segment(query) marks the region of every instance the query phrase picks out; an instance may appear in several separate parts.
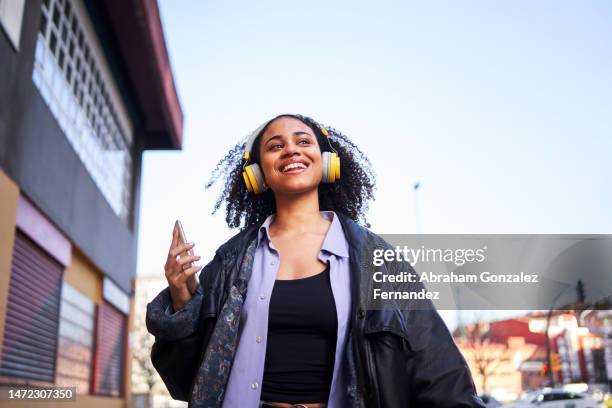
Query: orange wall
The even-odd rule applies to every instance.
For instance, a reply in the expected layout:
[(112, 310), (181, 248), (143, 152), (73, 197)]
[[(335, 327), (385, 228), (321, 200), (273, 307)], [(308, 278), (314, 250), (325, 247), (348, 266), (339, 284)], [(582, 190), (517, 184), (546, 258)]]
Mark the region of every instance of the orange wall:
[(72, 244), (72, 251), (71, 264), (66, 267), (64, 275), (64, 281), (68, 283), (81, 293), (85, 295), (98, 305), (102, 300), (102, 289), (103, 275), (92, 263), (87, 260), (86, 256)]
[[(4, 338), (4, 328), (9, 284), (16, 223), (16, 214), (19, 195), (19, 188), (0, 168), (0, 340)], [(0, 353), (2, 349), (2, 341), (0, 341)]]

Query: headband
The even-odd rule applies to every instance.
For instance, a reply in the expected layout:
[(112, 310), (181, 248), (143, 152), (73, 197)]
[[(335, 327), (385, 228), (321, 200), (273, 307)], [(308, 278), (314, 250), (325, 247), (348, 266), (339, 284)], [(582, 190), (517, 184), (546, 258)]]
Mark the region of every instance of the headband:
[[(252, 132), (249, 137), (245, 146), (244, 159), (248, 161), (250, 158), (250, 153), (256, 138), (266, 125), (270, 123), (271, 119), (270, 121), (265, 122)], [(322, 133), (328, 140), (329, 137), (329, 133), (327, 129), (322, 126), (317, 126)]]

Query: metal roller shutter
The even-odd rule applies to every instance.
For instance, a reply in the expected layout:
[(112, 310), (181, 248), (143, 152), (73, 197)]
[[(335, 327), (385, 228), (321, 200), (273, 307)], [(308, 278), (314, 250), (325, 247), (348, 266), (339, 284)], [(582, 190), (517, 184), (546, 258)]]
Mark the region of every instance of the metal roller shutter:
[(75, 386), (77, 394), (85, 395), (89, 393), (91, 381), (91, 369), (93, 352), (95, 303), (64, 281), (61, 298), (57, 364), (56, 386)]
[(62, 265), (54, 259), (25, 235), (17, 229), (15, 238), (7, 305), (2, 353), (0, 360), (0, 376), (53, 383), (55, 370), (56, 358)]
[(94, 364), (94, 381), (93, 386), (94, 394), (100, 395), (117, 396), (123, 396), (123, 373), (125, 356), (126, 328), (126, 321), (125, 316), (114, 307), (107, 302), (103, 302), (98, 307), (96, 323), (96, 351)]

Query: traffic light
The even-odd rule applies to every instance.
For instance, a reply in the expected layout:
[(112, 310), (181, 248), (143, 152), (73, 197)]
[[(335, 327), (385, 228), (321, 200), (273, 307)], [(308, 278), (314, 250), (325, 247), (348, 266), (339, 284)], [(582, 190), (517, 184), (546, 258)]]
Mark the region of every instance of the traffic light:
[(548, 365), (547, 363), (543, 363), (541, 367), (541, 376), (547, 376), (548, 374)]

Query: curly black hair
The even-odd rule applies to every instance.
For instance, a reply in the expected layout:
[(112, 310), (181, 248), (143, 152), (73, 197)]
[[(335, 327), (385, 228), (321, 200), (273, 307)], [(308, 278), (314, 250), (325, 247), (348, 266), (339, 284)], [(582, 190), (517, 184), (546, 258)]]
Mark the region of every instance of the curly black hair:
[[(370, 228), (365, 216), (369, 203), (374, 197), (373, 193), (376, 187), (375, 176), (369, 160), (358, 147), (337, 129), (325, 126), (330, 138), (324, 136), (321, 130), (324, 126), (307, 116), (290, 114), (281, 114), (270, 120), (258, 134), (251, 150), (250, 163), (259, 163), (259, 155), (260, 137), (274, 120), (283, 117), (291, 117), (299, 120), (310, 127), (317, 139), (321, 152), (331, 151), (330, 144), (339, 155), (341, 166), (341, 178), (334, 183), (320, 183), (318, 189), (319, 204), (320, 210), (330, 210), (342, 213), (358, 223)], [(204, 188), (209, 189), (222, 175), (226, 183), (214, 206), (213, 215), (225, 201), (226, 215), (225, 219), (228, 226), (242, 230), (254, 224), (259, 225), (270, 215), (276, 212), (276, 205), (273, 191), (269, 189), (258, 195), (248, 192), (242, 175), (244, 162), (243, 156), (246, 145), (246, 140), (235, 145), (217, 164)]]

